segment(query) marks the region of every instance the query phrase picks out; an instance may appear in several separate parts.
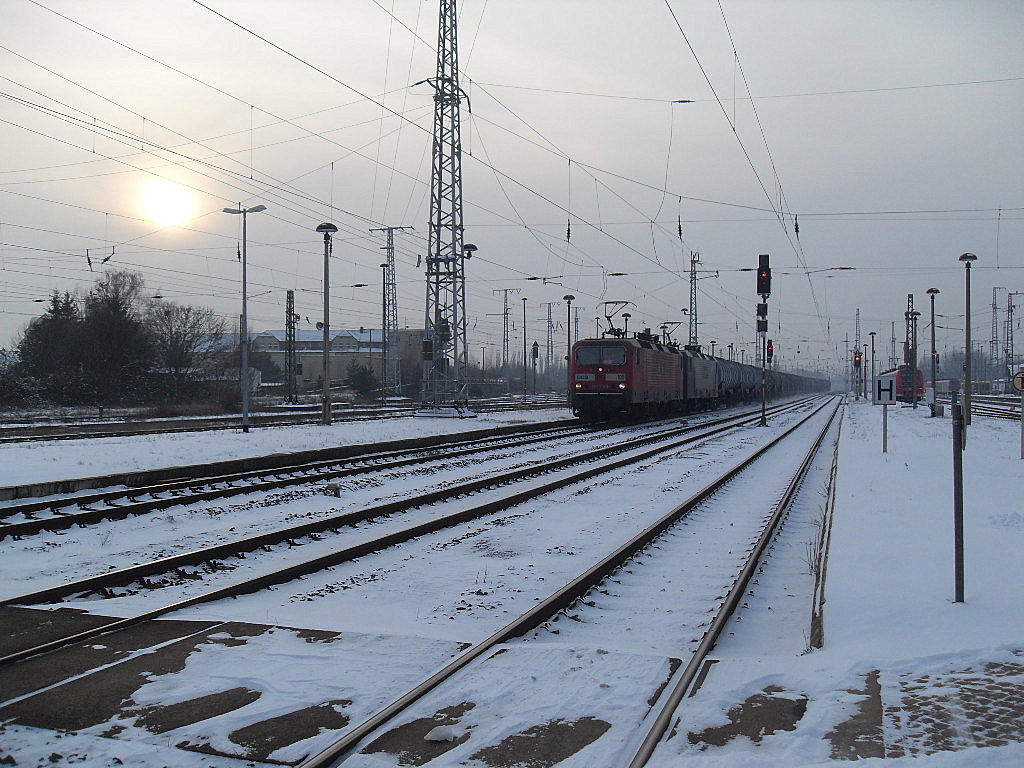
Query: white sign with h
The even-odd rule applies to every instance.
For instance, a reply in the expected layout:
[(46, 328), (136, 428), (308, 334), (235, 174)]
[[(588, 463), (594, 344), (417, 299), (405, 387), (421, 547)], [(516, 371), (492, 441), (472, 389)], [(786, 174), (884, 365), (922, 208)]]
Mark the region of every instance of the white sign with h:
[(897, 402), (896, 393), (896, 379), (895, 375), (890, 375), (886, 376), (880, 376), (876, 379), (874, 391), (873, 404), (879, 404), (883, 405), (894, 404)]

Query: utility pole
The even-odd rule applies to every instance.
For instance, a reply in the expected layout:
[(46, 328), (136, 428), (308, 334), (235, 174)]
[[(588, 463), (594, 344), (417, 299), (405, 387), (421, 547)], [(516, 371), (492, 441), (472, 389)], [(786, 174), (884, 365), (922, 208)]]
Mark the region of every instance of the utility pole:
[(930, 340), (931, 372), (931, 385), (932, 393), (931, 414), (934, 418), (938, 412), (937, 394), (936, 390), (937, 358), (935, 344), (936, 331), (935, 324), (935, 296), (940, 293), (940, 289), (932, 287), (926, 291), (930, 299), (930, 318), (931, 336)]
[[(769, 254), (759, 254), (759, 264), (756, 276), (756, 292), (761, 296), (761, 302), (757, 306), (757, 319), (756, 326), (757, 334), (760, 339), (761, 389), (761, 412), (759, 426), (767, 426), (766, 415), (767, 382), (766, 361), (767, 350), (766, 343), (768, 326), (767, 311), (767, 302), (770, 294), (771, 278), (771, 272), (769, 262)], [(691, 309), (691, 329), (697, 327), (693, 324), (693, 315), (695, 305)], [(694, 277), (692, 285), (696, 285)]]
[(545, 377), (548, 383), (550, 389), (551, 369), (552, 369), (554, 345), (554, 335), (555, 325), (553, 321), (552, 312), (553, 302), (546, 303), (547, 309), (547, 325), (546, 348), (545, 373)]
[(505, 381), (506, 387), (506, 394), (510, 394), (509, 348), (510, 332), (510, 320), (509, 293), (520, 293), (520, 288), (512, 289), (506, 288), (492, 290), (492, 294), (503, 293), (503, 306), (502, 361), (502, 375)]
[[(860, 311), (857, 307), (855, 315), (855, 335), (854, 344), (855, 358), (859, 356), (859, 352), (861, 348), (861, 336)], [(863, 388), (862, 384), (863, 378), (862, 374), (863, 368), (863, 364), (859, 365), (855, 364), (855, 375), (857, 380), (856, 387), (856, 398), (859, 398), (863, 392)]]
[(527, 297), (522, 297), (523, 307), (523, 393), (524, 399), (528, 393), (527, 390), (528, 365), (527, 354)]
[(1012, 370), (1014, 361), (1013, 316), (1014, 311), (1013, 302), (1013, 296), (1024, 295), (1024, 291), (1009, 291), (1007, 297), (1007, 307), (1005, 333), (1005, 367), (1004, 376), (1006, 383), (1003, 391), (1008, 394), (1012, 393), (1011, 381), (1013, 372)]
[(691, 251), (690, 270), (690, 287), (689, 310), (688, 314), (689, 320), (689, 346), (699, 351), (698, 336), (697, 311), (697, 265), (700, 259), (700, 254), (696, 251)]
[(891, 321), (891, 344), (889, 368), (895, 368), (898, 363), (898, 359), (896, 349), (895, 321)]
[(997, 292), (1000, 290), (1008, 290), (1004, 287), (993, 287), (992, 292), (992, 317), (990, 347), (990, 361), (989, 372), (987, 378), (990, 379), (998, 378), (997, 371), (992, 370), (993, 367), (998, 368), (998, 361), (1000, 357), (999, 338), (999, 325)]
[(917, 381), (916, 376), (917, 372), (916, 357), (916, 312), (914, 308), (914, 294), (908, 294), (907, 301), (907, 308), (905, 312), (905, 324), (906, 338), (904, 350), (904, 365), (909, 366), (911, 373), (911, 382), (908, 390), (911, 398), (910, 402), (916, 407), (917, 397)]
[(296, 325), (299, 318), (294, 309), (294, 290), (287, 290), (286, 295), (286, 337), (285, 341), (287, 402), (294, 404), (298, 403), (297, 394), (296, 369), (297, 365), (296, 344)]
[(422, 410), (427, 415), (437, 415), (444, 411), (451, 411), (453, 415), (471, 415), (468, 409), (468, 357), (465, 300), (465, 262), (476, 248), (464, 242), (460, 106), (464, 93), (459, 84), (457, 41), (457, 17), (455, 0), (440, 0), (436, 76), (425, 81), (434, 89), (434, 114), (430, 214), (426, 268), (427, 281), (423, 359)]
[(384, 326), (382, 330), (382, 339), (384, 362), (382, 369), (382, 387), (384, 398), (389, 394), (401, 396), (401, 383), (400, 354), (391, 355), (392, 347), (399, 329), (398, 324), (394, 231), (413, 230), (411, 226), (393, 227), (371, 228), (370, 232), (385, 232), (386, 244), (382, 248), (386, 254), (385, 283), (383, 291), (383, 312)]

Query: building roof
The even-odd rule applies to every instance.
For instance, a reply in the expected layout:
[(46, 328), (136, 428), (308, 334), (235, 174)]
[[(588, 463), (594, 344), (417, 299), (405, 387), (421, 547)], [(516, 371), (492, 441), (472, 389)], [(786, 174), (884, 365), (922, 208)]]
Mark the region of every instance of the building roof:
[[(367, 329), (361, 328), (357, 330), (330, 330), (332, 340), (346, 336), (354, 338), (360, 346), (381, 343), (382, 333), (380, 329)], [(322, 340), (323, 334), (321, 330), (307, 329), (296, 329), (295, 336), (297, 342), (312, 342)], [(286, 330), (267, 330), (257, 334), (252, 334), (253, 337), (270, 336), (282, 343), (286, 342), (287, 334)]]

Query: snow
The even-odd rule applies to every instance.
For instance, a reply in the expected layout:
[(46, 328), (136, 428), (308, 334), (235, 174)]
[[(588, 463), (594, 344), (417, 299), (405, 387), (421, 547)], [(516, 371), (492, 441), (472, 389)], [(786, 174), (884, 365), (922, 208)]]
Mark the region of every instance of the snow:
[(247, 434), (237, 430), (221, 430), (94, 439), (8, 443), (0, 444), (0, 487), (193, 464), (199, 464), (346, 445), (380, 442), (441, 434), (451, 434), (519, 423), (573, 420), (566, 409), (541, 409), (478, 414), (476, 418), (391, 417), (375, 421), (335, 422), (331, 425), (309, 425), (260, 429), (255, 427)]
[[(1018, 423), (977, 417), (969, 430), (964, 462), (966, 601), (953, 603), (952, 458), (950, 419), (928, 417), (928, 409), (889, 408), (888, 454), (881, 450), (882, 409), (861, 401), (848, 403), (839, 435), (839, 458), (825, 595), (823, 647), (809, 650), (806, 629), (812, 583), (806, 548), (820, 530), (823, 501), (815, 490), (830, 471), (831, 451), (820, 457), (749, 598), (713, 652), (716, 662), (695, 696), (684, 700), (678, 737), (661, 745), (650, 764), (654, 767), (831, 766), (828, 736), (862, 704), (866, 679), (878, 671), (883, 700), (898, 710), (885, 718), (886, 737), (904, 745), (905, 757), (861, 760), (865, 768), (998, 766), (1024, 764), (1024, 743), (982, 747), (957, 741), (957, 751), (926, 752), (927, 734), (913, 721), (898, 723), (900, 702), (911, 708), (909, 691), (937, 697), (954, 683), (973, 685), (989, 663), (1022, 664), (1015, 651), (1024, 647), (1024, 594), (1020, 553), (1024, 547), (1024, 472)], [(270, 622), (344, 632), (339, 640), (312, 644), (293, 630), (277, 627), (246, 643), (244, 655), (213, 632), (181, 674), (158, 676), (135, 693), (136, 703), (167, 703), (239, 686), (274, 693), (187, 731), (188, 738), (230, 748), (222, 735), (239, 726), (317, 701), (354, 700), (353, 720), (387, 702), (390, 691), (373, 684), (382, 675), (367, 649), (382, 649), (394, 664), (385, 677), (398, 685), (444, 663), (463, 641), (493, 629), (524, 604), (546, 594), (655, 515), (637, 495), (679, 494), (714, 465), (741, 456), (742, 441), (729, 449), (697, 449), (606, 480), (600, 506), (568, 488), (552, 499), (499, 515), (497, 526), (470, 525), (449, 534), (460, 546), (412, 545), (279, 588), (276, 602), (245, 597), (224, 606), (200, 606), (174, 618)], [(638, 603), (632, 616), (618, 616), (623, 642), (609, 652), (587, 637), (595, 625), (561, 621), (562, 632), (535, 645), (519, 642), (484, 662), (494, 672), (466, 680), (475, 715), (436, 724), (425, 738), (454, 743), (470, 732), (479, 744), (494, 744), (543, 720), (544, 712), (530, 704), (572, 689), (566, 718), (616, 721), (669, 675), (668, 656), (680, 656), (691, 637), (677, 643), (669, 621), (649, 637), (630, 637), (625, 630), (651, 607)], [(412, 418), (235, 433), (209, 433), (0, 446), (5, 485), (295, 450), (479, 428), (510, 421), (547, 420), (565, 412), (547, 411), (484, 415), (471, 421)], [(180, 752), (146, 735), (145, 729), (127, 722), (118, 740), (98, 738), (103, 727), (75, 736), (16, 726), (0, 729), (0, 758), (8, 751), (23, 765), (41, 763), (53, 752), (89, 757), (81, 765), (111, 766), (115, 757), (134, 765), (228, 766), (237, 760)], [(731, 708), (771, 687), (807, 699), (807, 711), (792, 731), (780, 731), (757, 742), (742, 736), (719, 748), (701, 750), (684, 736), (728, 723)], [(566, 760), (565, 766), (595, 765), (630, 738), (613, 726), (614, 747), (599, 739)], [(364, 591), (342, 587), (321, 604), (315, 624), (302, 611), (303, 595), (356, 582), (362, 576), (371, 586)], [(341, 689), (323, 678), (324, 665), (338, 665), (341, 655), (359, 659)], [(273, 754), (274, 759), (293, 759), (330, 737), (330, 733)], [(756, 482), (731, 489), (734, 508), (742, 508), (759, 487)], [(577, 667), (583, 686), (570, 688), (556, 670)], [(509, 678), (500, 674), (528, 667), (551, 672), (552, 680), (536, 674)], [(657, 570), (657, 554), (637, 567), (637, 577)], [(395, 765), (388, 755), (376, 753), (364, 765)], [(516, 722), (500, 721), (511, 701), (518, 709)], [(544, 527), (544, 540), (532, 541), (515, 527), (534, 532)], [(632, 589), (630, 578), (615, 588)]]

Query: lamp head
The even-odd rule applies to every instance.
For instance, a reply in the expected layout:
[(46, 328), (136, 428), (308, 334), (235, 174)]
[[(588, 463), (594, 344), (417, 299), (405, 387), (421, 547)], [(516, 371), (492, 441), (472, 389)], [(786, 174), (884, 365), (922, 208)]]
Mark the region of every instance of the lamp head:
[(330, 223), (322, 223), (315, 229), (319, 233), (323, 233), (326, 235), (334, 234), (339, 230), (334, 224)]
[(574, 295), (570, 294), (565, 294), (567, 295), (563, 296), (563, 300), (567, 302), (571, 302), (575, 300), (576, 298)]
[(959, 261), (963, 262), (968, 265), (972, 262), (977, 260), (977, 256), (972, 253), (964, 253), (959, 257)]
[(936, 288), (932, 287), (932, 288), (927, 289), (926, 293), (932, 296), (938, 295), (940, 292), (940, 290)]

